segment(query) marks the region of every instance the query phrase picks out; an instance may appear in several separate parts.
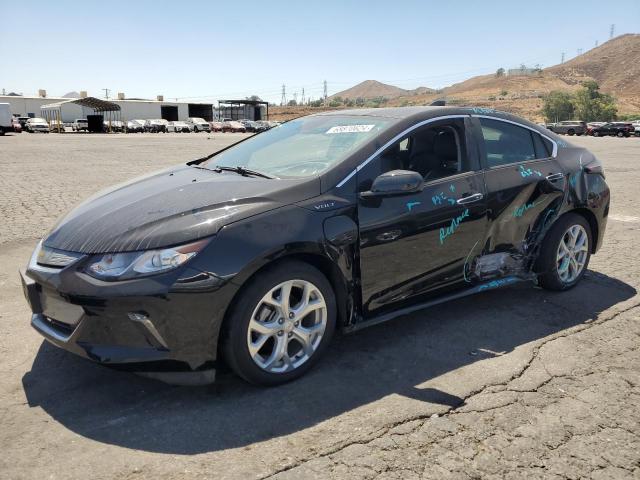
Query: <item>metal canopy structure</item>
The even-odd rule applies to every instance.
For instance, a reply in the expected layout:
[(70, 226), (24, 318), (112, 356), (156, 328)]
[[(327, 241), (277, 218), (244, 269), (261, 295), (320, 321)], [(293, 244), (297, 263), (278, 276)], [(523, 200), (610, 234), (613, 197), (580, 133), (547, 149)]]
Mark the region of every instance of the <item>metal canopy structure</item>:
[[(242, 100), (218, 100), (218, 109), (220, 118), (225, 117), (235, 120), (244, 119), (244, 113), (242, 119), (240, 116), (240, 111), (245, 111), (245, 107), (248, 106), (254, 107), (266, 106), (266, 118), (260, 118), (257, 120), (268, 120), (269, 116), (269, 103), (265, 101), (244, 99)], [(252, 120), (256, 120), (255, 116)]]
[(61, 110), (64, 105), (73, 104), (92, 109), (96, 115), (102, 115), (104, 120), (108, 122), (108, 130), (111, 131), (111, 121), (121, 121), (121, 106), (116, 103), (92, 97), (85, 97), (83, 98), (73, 99), (45, 105), (41, 106), (41, 110), (44, 117), (50, 124), (52, 128), (56, 126), (59, 131), (63, 131), (61, 116)]
[(65, 104), (74, 104), (93, 109), (95, 113), (112, 112), (120, 112), (122, 108), (118, 104), (93, 97), (84, 97), (86, 98), (72, 99), (56, 103), (41, 106), (41, 110), (59, 110)]

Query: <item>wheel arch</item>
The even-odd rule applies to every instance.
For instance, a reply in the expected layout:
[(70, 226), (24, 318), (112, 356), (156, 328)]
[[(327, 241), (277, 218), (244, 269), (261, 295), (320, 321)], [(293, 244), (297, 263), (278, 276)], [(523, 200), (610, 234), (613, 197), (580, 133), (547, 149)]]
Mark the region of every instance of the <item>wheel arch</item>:
[(593, 212), (586, 208), (581, 207), (566, 212), (565, 215), (568, 213), (573, 213), (577, 214), (581, 216), (586, 220), (590, 227), (592, 240), (590, 247), (590, 251), (593, 255), (597, 250), (597, 244), (599, 236), (599, 228), (596, 216)]
[(289, 261), (296, 261), (310, 265), (320, 271), (328, 280), (333, 290), (336, 299), (337, 315), (336, 322), (338, 326), (342, 326), (346, 324), (348, 318), (349, 298), (347, 285), (347, 281), (337, 264), (329, 258), (318, 253), (302, 252), (292, 252), (292, 253), (280, 256), (268, 262), (261, 265), (249, 272), (243, 272), (242, 281), (233, 295), (224, 313), (222, 323), (220, 327), (220, 334), (218, 338), (218, 345), (223, 340), (229, 319), (235, 307), (238, 303), (247, 285), (262, 273)]

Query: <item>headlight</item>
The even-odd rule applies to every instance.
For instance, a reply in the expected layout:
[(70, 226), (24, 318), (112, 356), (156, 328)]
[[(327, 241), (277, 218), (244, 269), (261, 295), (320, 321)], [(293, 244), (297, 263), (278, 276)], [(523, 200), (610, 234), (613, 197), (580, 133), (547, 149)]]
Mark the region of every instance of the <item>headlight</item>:
[(208, 244), (211, 239), (207, 238), (199, 241), (180, 246), (154, 250), (131, 252), (102, 254), (95, 256), (85, 268), (85, 272), (91, 276), (103, 280), (111, 281), (118, 280), (124, 280), (139, 277), (152, 275), (168, 271), (178, 267), (194, 256)]

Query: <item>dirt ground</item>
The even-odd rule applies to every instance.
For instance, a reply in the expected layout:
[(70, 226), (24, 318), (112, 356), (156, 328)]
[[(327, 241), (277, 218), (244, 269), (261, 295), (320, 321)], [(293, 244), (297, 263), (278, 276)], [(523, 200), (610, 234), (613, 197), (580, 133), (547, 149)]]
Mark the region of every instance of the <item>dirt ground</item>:
[(603, 249), (593, 258), (584, 281), (572, 291), (554, 294), (523, 284), (452, 302), (347, 336), (336, 336), (325, 359), (303, 379), (279, 388), (263, 389), (251, 387), (229, 373), (221, 373), (216, 384), (205, 387), (178, 387), (97, 366), (49, 345), (29, 326), (29, 314), (16, 271), (26, 263), (35, 244), (65, 211), (101, 188), (147, 172), (204, 155), (239, 138), (239, 134), (40, 135), (21, 134), (0, 139), (0, 479), (210, 479), (317, 478), (384, 479), (549, 478), (640, 479), (640, 253), (640, 216), (637, 196), (640, 183), (640, 138), (575, 138), (570, 141), (590, 148), (604, 163), (613, 198)]

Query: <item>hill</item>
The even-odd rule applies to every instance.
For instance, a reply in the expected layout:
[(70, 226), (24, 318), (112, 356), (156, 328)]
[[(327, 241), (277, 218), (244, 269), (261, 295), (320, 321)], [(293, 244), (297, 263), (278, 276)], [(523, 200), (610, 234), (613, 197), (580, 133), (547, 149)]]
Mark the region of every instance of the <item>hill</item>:
[[(546, 68), (533, 75), (508, 75), (498, 76), (494, 74), (473, 77), (438, 91), (424, 87), (407, 90), (373, 80), (368, 80), (332, 96), (352, 100), (357, 98), (372, 99), (382, 97), (387, 99), (381, 106), (427, 105), (436, 99), (444, 97), (449, 104), (482, 106), (511, 112), (536, 121), (544, 120), (541, 112), (544, 96), (554, 90), (575, 92), (585, 80), (596, 80), (603, 92), (610, 93), (616, 98), (619, 114), (640, 115), (640, 34), (626, 34), (617, 37), (564, 63)], [(293, 112), (288, 112), (283, 118), (299, 117)], [(278, 118), (278, 109), (274, 108), (272, 113)]]
[(413, 90), (407, 90), (380, 82), (375, 80), (366, 80), (346, 90), (337, 93), (328, 98), (332, 99), (338, 97), (345, 99), (354, 100), (358, 98), (366, 99), (383, 98), (390, 99), (419, 94), (427, 94), (433, 92), (433, 90), (423, 86)]
[[(620, 113), (640, 113), (640, 34), (626, 34), (615, 38), (567, 62), (547, 68), (532, 76), (496, 76), (496, 74), (476, 76), (442, 90), (449, 103), (460, 104), (471, 104), (505, 110), (537, 120), (541, 120), (542, 97), (554, 90), (573, 92), (581, 87), (581, 83), (587, 80), (595, 80), (604, 92), (613, 94), (617, 100)], [(427, 94), (411, 98), (398, 96), (390, 105), (417, 104), (429, 104), (437, 95)]]

